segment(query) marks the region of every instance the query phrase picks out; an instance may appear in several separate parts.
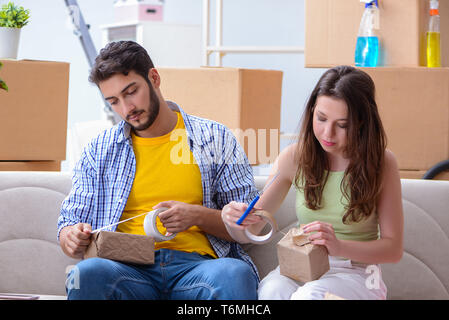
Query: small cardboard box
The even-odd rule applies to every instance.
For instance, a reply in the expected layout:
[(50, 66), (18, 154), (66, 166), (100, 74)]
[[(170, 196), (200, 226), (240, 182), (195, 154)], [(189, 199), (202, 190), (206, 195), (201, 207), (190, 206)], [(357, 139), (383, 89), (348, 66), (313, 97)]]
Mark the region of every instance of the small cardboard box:
[(97, 257), (129, 263), (140, 264), (154, 264), (154, 238), (144, 235), (137, 235), (118, 232), (101, 231), (92, 235), (92, 242), (88, 247), (84, 255), (84, 259), (95, 257)]
[(61, 171), (61, 161), (0, 161), (0, 171)]
[(0, 160), (37, 160), (41, 161), (58, 160), (64, 160), (66, 155), (67, 118), (68, 108), (69, 74), (69, 64), (62, 62), (19, 60), (2, 60), (3, 66), (0, 72), (2, 78), (9, 87), (9, 91), (0, 90), (0, 145)]
[[(358, 0), (306, 0), (305, 5), (305, 67), (329, 67), (337, 65), (354, 65), (354, 57), (356, 41), (360, 23), (365, 5)], [(379, 0), (380, 18), (379, 38), (380, 42), (379, 66), (426, 66), (426, 46), (425, 33), (428, 27), (429, 13), (429, 0)], [(449, 34), (449, 1), (439, 1), (440, 6), (439, 10), (441, 18), (440, 27), (442, 35)], [(449, 37), (441, 36), (441, 52), (449, 52)], [(449, 67), (449, 54), (442, 54), (442, 67)]]
[(301, 282), (307, 282), (319, 279), (324, 274), (330, 269), (327, 249), (324, 246), (314, 245), (308, 242), (306, 236), (296, 236), (298, 228), (292, 228), (279, 242), (277, 245), (277, 250), (280, 269), (280, 274)]
[(189, 114), (217, 121), (231, 129), (244, 149), (251, 165), (273, 163), (279, 153), (279, 138), (283, 71), (231, 68), (203, 67), (201, 68), (158, 68), (161, 78), (161, 91), (165, 99), (175, 102)]
[(156, 3), (152, 4), (140, 3), (122, 3), (124, 4), (119, 3), (114, 5), (114, 20), (116, 23), (131, 22), (133, 23), (143, 21), (163, 21), (163, 5), (158, 4)]
[(449, 159), (449, 68), (401, 67), (383, 67), (379, 68), (360, 68), (370, 75), (376, 85), (376, 99), (381, 119), (387, 135), (388, 148), (395, 154), (400, 170), (427, 170), (441, 161)]

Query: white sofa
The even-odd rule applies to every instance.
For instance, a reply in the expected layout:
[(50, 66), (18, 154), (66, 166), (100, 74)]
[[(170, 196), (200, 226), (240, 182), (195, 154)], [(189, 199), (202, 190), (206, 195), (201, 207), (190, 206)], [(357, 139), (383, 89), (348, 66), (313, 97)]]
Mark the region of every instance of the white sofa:
[[(65, 295), (65, 281), (67, 268), (78, 261), (64, 256), (56, 239), (56, 224), (61, 202), (72, 187), (69, 173), (53, 172), (0, 172), (0, 292), (21, 293), (31, 293), (51, 295)], [(388, 299), (449, 299), (449, 181), (413, 180), (402, 180), (405, 223), (404, 255), (400, 263), (382, 265), (383, 276), (388, 288)], [(276, 243), (283, 236), (278, 232), (272, 242), (264, 245), (244, 245), (257, 265), (262, 277), (277, 265)], [(294, 225), (296, 220), (294, 205), (294, 192), (292, 188), (276, 217), (279, 227), (284, 232)], [(256, 177), (256, 185), (261, 189), (265, 182), (265, 177)]]

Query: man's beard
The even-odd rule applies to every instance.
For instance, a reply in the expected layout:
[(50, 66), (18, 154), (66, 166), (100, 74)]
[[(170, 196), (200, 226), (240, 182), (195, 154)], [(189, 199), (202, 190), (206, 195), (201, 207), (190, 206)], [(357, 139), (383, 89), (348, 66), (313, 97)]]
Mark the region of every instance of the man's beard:
[[(159, 113), (160, 107), (160, 102), (158, 97), (154, 89), (149, 81), (147, 81), (149, 87), (150, 99), (150, 103), (148, 113), (148, 117), (147, 121), (137, 126), (133, 126), (132, 124), (127, 121), (130, 125), (134, 131), (141, 131), (145, 130), (151, 126), (153, 124), (157, 117)], [(127, 116), (127, 120), (134, 115), (143, 111), (145, 110), (138, 110)]]

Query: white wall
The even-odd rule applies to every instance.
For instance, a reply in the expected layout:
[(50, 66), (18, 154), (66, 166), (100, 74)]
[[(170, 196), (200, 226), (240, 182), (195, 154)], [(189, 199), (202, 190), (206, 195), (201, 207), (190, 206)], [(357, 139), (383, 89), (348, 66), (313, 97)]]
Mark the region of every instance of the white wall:
[[(23, 6), (31, 11), (31, 22), (22, 29), (22, 36), (19, 49), (19, 59), (37, 59), (70, 62), (70, 80), (68, 122), (69, 129), (77, 122), (101, 119), (102, 100), (96, 87), (88, 83), (88, 64), (79, 40), (72, 32), (67, 23), (68, 17), (64, 0), (14, 0), (16, 4)], [(305, 31), (304, 26), (304, 0), (223, 0), (223, 45), (304, 46)], [(296, 132), (300, 117), (307, 98), (324, 69), (312, 69), (304, 68), (304, 56), (300, 54), (228, 54), (223, 59), (223, 65), (231, 67), (257, 68), (282, 70), (284, 73), (281, 118), (281, 131), (288, 133)], [(78, 0), (85, 22), (91, 25), (91, 35), (98, 52), (102, 45), (100, 25), (113, 23), (113, 0)], [(165, 0), (164, 21), (173, 23), (202, 24), (202, 0)], [(214, 44), (214, 29), (215, 1), (211, 0), (211, 43)], [(0, 0), (0, 5), (8, 2), (10, 0)], [(288, 141), (282, 141), (281, 148), (285, 146)], [(215, 62), (212, 56), (211, 63)]]

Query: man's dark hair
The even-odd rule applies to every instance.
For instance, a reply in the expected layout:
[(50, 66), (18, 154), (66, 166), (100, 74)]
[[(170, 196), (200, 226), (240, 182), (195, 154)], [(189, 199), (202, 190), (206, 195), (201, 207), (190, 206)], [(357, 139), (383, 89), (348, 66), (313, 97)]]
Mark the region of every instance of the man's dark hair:
[(149, 83), (148, 74), (150, 69), (154, 67), (152, 60), (145, 49), (134, 41), (120, 41), (109, 43), (106, 47), (102, 49), (96, 58), (95, 63), (90, 73), (89, 81), (96, 84), (98, 86), (100, 82), (108, 79), (115, 74), (120, 73), (127, 75), (132, 70), (143, 77)]

